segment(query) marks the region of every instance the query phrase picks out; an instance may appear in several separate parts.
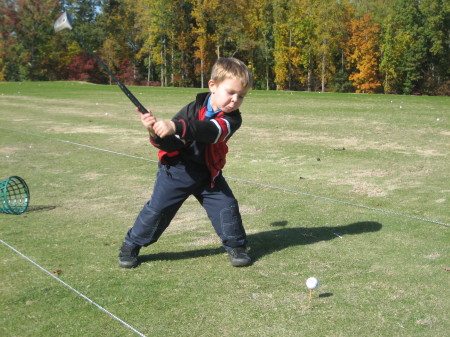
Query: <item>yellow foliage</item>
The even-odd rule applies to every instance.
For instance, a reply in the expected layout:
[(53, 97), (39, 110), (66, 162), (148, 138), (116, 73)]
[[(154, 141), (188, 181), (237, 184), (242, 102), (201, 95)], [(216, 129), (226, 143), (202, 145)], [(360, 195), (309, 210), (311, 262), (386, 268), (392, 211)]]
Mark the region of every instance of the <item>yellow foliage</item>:
[(373, 22), (369, 14), (365, 14), (361, 19), (351, 19), (349, 26), (351, 37), (347, 44), (347, 60), (356, 71), (352, 72), (349, 77), (357, 92), (374, 93), (381, 87), (381, 82), (378, 77), (378, 73), (380, 53), (378, 49), (378, 39), (380, 30), (379, 25)]

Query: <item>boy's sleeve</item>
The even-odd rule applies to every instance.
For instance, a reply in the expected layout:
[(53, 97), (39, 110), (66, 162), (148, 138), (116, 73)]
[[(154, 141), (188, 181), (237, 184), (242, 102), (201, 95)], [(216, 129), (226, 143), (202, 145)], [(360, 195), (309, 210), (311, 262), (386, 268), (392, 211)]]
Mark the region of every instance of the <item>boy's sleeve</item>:
[(178, 135), (173, 135), (175, 136), (170, 136), (163, 138), (157, 137), (150, 137), (150, 143), (157, 148), (161, 150), (163, 150), (167, 152), (173, 152), (181, 149), (185, 146), (186, 142), (186, 141), (182, 140)]
[(212, 144), (223, 142), (227, 140), (240, 128), (242, 121), (240, 113), (238, 110), (231, 113), (222, 115), (214, 119), (208, 120), (187, 120), (174, 118), (173, 121), (176, 127), (176, 133), (182, 140), (189, 141), (195, 141)]
[[(186, 141), (179, 136), (181, 135), (175, 134), (175, 135), (162, 138), (158, 137), (159, 136), (154, 137), (150, 137), (150, 143), (157, 148), (164, 151), (169, 152), (173, 152), (181, 149), (186, 145)], [(182, 119), (187, 119), (187, 113), (191, 107), (192, 104), (195, 104), (195, 102), (192, 102), (181, 109), (174, 118), (173, 120)]]

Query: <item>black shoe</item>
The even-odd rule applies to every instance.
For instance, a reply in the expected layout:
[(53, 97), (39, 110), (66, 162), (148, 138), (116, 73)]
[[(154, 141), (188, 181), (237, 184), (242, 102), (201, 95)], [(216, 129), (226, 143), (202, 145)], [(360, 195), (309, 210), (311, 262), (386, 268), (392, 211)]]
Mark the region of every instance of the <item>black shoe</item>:
[(120, 267), (125, 268), (133, 268), (137, 266), (138, 264), (138, 255), (141, 247), (139, 246), (132, 247), (127, 244), (124, 241), (121, 247), (119, 255), (119, 259), (118, 263)]
[(239, 267), (248, 266), (252, 264), (252, 263), (251, 259), (247, 253), (246, 249), (242, 247), (237, 247), (228, 252), (231, 263), (234, 267)]

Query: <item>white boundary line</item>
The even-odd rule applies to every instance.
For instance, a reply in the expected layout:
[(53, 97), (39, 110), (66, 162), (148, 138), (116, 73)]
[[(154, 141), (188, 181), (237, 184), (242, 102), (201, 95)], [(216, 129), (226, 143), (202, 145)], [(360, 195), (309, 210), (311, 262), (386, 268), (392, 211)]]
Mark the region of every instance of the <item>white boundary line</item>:
[[(450, 224), (438, 221), (423, 218), (398, 212), (371, 207), (363, 205), (317, 195), (299, 191), (284, 188), (237, 178), (227, 176), (223, 176), (228, 179), (238, 181), (262, 187), (281, 191), (301, 195), (307, 196), (342, 204), (374, 211), (422, 221), (440, 225), (450, 227)], [(49, 137), (24, 131), (17, 130), (0, 127), (0, 129), (47, 139), (87, 148), (95, 150), (109, 153), (149, 162), (157, 163), (157, 161), (142, 157), (130, 155), (105, 149), (100, 148), (61, 139)]]
[(127, 323), (122, 320), (98, 304), (65, 282), (57, 277), (53, 274), (42, 267), (34, 261), (7, 243), (0, 239), (1, 243), (9, 248), (22, 257), (30, 262), (44, 272), (71, 290), (91, 304), (95, 306), (99, 309), (113, 318), (134, 332), (139, 336), (146, 337), (146, 336)]
[[(262, 187), (300, 195), (308, 196), (320, 199), (355, 207), (362, 208), (370, 210), (399, 216), (450, 227), (450, 224), (409, 215), (362, 205), (348, 202), (303, 192), (274, 186), (255, 182), (243, 179), (225, 176), (228, 179), (255, 185)], [(143, 334), (98, 304), (63, 281), (17, 250), (2, 240), (0, 238), (0, 242), (40, 269), (87, 301), (119, 322), (140, 336), (147, 337)], [(78, 143), (56, 138), (54, 138), (32, 133), (0, 127), (0, 129), (47, 139), (87, 148), (95, 150), (145, 161), (150, 162), (157, 163), (157, 161), (142, 157), (130, 155), (105, 149), (100, 148)]]
[(411, 215), (399, 213), (397, 212), (375, 208), (363, 205), (339, 200), (321, 196), (304, 192), (293, 190), (283, 188), (264, 184), (260, 183), (252, 182), (247, 180), (236, 178), (226, 177), (234, 180), (248, 183), (268, 188), (282, 191), (300, 195), (308, 196), (320, 199), (338, 203), (346, 205), (370, 210), (384, 213), (408, 218), (441, 225), (443, 226), (450, 227), (450, 224), (433, 220), (431, 220)]

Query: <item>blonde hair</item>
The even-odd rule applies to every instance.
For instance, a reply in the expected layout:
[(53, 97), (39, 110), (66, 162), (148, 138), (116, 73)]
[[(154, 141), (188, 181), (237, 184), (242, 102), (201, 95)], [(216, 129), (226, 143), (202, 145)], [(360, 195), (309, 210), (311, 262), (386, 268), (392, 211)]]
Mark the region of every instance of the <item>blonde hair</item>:
[(222, 57), (217, 60), (212, 69), (211, 76), (211, 80), (218, 84), (227, 79), (236, 79), (240, 80), (244, 88), (251, 88), (253, 84), (253, 77), (251, 72), (245, 64), (240, 60), (236, 58), (232, 57)]

